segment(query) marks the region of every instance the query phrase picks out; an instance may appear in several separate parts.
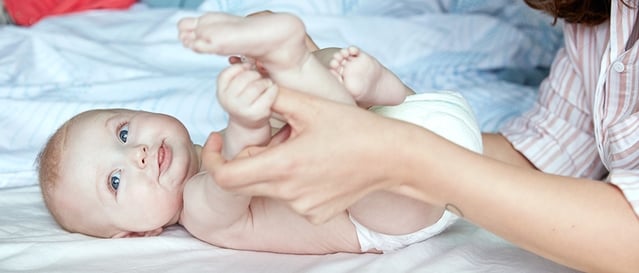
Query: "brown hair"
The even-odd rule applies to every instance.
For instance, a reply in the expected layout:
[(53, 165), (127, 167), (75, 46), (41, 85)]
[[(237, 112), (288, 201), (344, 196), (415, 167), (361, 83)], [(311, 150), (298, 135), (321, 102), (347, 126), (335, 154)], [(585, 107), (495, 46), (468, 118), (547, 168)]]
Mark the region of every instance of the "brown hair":
[[(527, 5), (535, 9), (541, 10), (549, 14), (554, 17), (553, 25), (559, 17), (563, 19), (568, 23), (574, 23), (592, 25), (597, 25), (604, 22), (609, 19), (611, 6), (611, 0), (524, 0)], [(629, 6), (626, 2), (628, 0), (622, 0), (624, 5)]]
[(39, 154), (36, 160), (36, 165), (38, 173), (39, 182), (44, 202), (47, 208), (52, 215), (55, 221), (62, 227), (68, 231), (68, 227), (65, 224), (59, 212), (55, 207), (53, 200), (54, 191), (60, 179), (62, 152), (69, 125), (69, 121), (59, 128), (56, 131), (49, 139)]

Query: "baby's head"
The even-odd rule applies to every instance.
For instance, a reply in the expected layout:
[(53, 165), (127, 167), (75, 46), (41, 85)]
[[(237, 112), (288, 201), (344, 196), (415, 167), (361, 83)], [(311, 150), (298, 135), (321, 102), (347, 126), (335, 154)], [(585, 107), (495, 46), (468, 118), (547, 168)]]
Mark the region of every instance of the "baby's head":
[(120, 109), (86, 111), (74, 117), (61, 126), (49, 140), (38, 157), (39, 179), (45, 203), (56, 221), (66, 230), (98, 237), (146, 236), (159, 234), (164, 226), (177, 223), (182, 209), (182, 195), (184, 183), (199, 171), (199, 156), (184, 125), (173, 117), (161, 114)]

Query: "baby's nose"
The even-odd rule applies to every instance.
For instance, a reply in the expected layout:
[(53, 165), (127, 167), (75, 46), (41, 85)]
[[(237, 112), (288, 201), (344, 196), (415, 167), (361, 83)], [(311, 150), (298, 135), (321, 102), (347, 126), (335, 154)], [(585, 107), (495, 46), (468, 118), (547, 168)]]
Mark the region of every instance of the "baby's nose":
[(143, 168), (147, 165), (148, 161), (148, 147), (145, 145), (138, 145), (133, 148), (133, 159), (138, 166), (138, 167)]

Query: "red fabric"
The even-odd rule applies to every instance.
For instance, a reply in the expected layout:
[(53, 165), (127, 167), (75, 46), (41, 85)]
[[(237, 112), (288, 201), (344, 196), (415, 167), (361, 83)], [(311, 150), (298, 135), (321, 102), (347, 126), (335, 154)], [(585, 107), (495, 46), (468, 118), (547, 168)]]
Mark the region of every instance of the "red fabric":
[(136, 0), (4, 0), (5, 8), (15, 23), (19, 25), (29, 26), (34, 24), (46, 16), (63, 14), (87, 10), (94, 9), (126, 9), (136, 2)]

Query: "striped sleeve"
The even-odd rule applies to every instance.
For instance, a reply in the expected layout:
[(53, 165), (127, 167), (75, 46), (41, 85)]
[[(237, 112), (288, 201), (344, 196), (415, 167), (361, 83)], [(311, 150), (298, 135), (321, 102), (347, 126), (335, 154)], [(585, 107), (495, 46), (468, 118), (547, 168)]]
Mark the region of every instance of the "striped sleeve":
[(618, 6), (614, 3), (610, 22), (594, 27), (568, 25), (564, 26), (565, 48), (559, 51), (553, 63), (549, 77), (540, 85), (538, 101), (531, 110), (503, 126), (500, 131), (529, 161), (539, 169), (547, 173), (600, 180), (614, 184), (621, 190), (637, 215), (639, 215), (639, 65), (639, 43), (626, 50), (626, 43), (635, 21), (637, 11)]
[(544, 172), (561, 175), (597, 179), (601, 179), (605, 173), (605, 169), (600, 160), (592, 125), (592, 118), (587, 88), (594, 88), (594, 83), (583, 81), (579, 66), (592, 61), (580, 59), (576, 62), (579, 48), (575, 47), (573, 41), (581, 39), (578, 34), (580, 29), (568, 26), (564, 28), (567, 47), (558, 52), (551, 67), (550, 75), (541, 83), (539, 91), (539, 97), (533, 108), (523, 115), (511, 121), (500, 129), (500, 133), (506, 137), (516, 149), (526, 156), (531, 163)]

